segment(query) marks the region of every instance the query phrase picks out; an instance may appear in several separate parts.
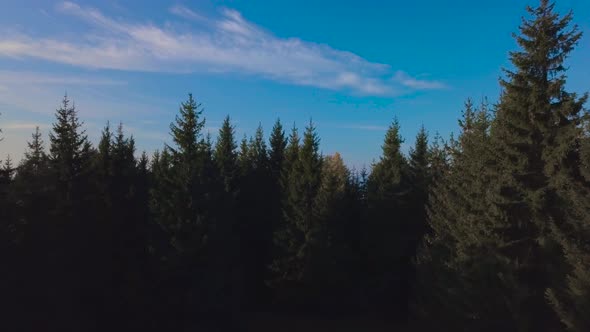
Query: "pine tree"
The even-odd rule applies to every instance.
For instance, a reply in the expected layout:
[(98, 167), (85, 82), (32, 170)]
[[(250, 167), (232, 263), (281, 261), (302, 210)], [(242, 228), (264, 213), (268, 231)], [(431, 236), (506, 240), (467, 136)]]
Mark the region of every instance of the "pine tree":
[(269, 157), (270, 167), (275, 182), (278, 184), (280, 180), (280, 175), (283, 168), (283, 164), (285, 159), (285, 152), (287, 145), (287, 139), (280, 120), (277, 119), (272, 129), (270, 137), (270, 146)]
[(243, 177), (251, 171), (252, 167), (251, 155), (249, 149), (250, 148), (248, 140), (246, 135), (244, 135), (244, 136), (240, 142), (240, 149), (238, 155), (238, 159), (240, 167), (240, 171)]
[(300, 149), (300, 139), (298, 131), (294, 123), (288, 140), (288, 144), (285, 151), (285, 158), (284, 165), (283, 169), (285, 170), (284, 174), (287, 175), (292, 168), (294, 164), (295, 164), (299, 157)]
[(234, 192), (236, 184), (236, 179), (238, 175), (237, 155), (236, 150), (237, 146), (234, 137), (234, 129), (230, 122), (229, 115), (224, 120), (218, 137), (214, 154), (214, 158), (224, 183), (224, 185), (226, 192)]
[[(429, 163), (430, 159), (428, 147), (428, 134), (423, 125), (417, 134), (414, 147), (410, 150), (409, 167), (409, 174), (412, 185), (416, 187), (417, 194), (417, 198), (420, 198), (426, 194), (429, 178)], [(420, 200), (424, 203), (424, 198)]]
[[(147, 226), (151, 223), (149, 212), (149, 190), (151, 186), (151, 179), (150, 160), (146, 151), (143, 151), (137, 163), (136, 178), (137, 191), (136, 200), (136, 210), (138, 214), (138, 219), (143, 221)], [(146, 237), (149, 233), (149, 226), (146, 227)]]
[(249, 150), (254, 167), (258, 172), (265, 173), (268, 171), (269, 164), (268, 157), (268, 152), (264, 137), (264, 132), (261, 124), (260, 123), (256, 130), (255, 135), (253, 139), (250, 143)]
[(57, 179), (58, 209), (67, 215), (72, 213), (71, 208), (75, 205), (73, 201), (80, 198), (80, 194), (75, 192), (76, 188), (75, 184), (81, 177), (84, 173), (90, 159), (91, 147), (85, 132), (82, 128), (83, 123), (79, 121), (76, 109), (74, 105), (70, 106), (70, 101), (66, 95), (63, 99), (61, 107), (56, 110), (56, 121), (49, 136), (50, 138), (50, 158), (52, 169), (55, 174)]
[[(490, 177), (486, 170), (493, 167), (490, 149), (489, 129), (490, 125), (489, 110), (484, 102), (477, 110), (469, 99), (465, 105), (462, 118), (459, 122), (461, 133), (458, 140), (451, 139), (450, 146), (434, 145), (432, 153), (436, 167), (432, 169), (436, 181), (430, 192), (427, 210), (430, 233), (426, 238), (426, 245), (418, 254), (417, 260), (418, 278), (417, 282), (419, 295), (417, 300), (418, 315), (426, 315), (455, 329), (468, 331), (474, 328), (493, 330), (511, 325), (506, 318), (508, 314), (494, 296), (499, 292), (498, 283), (492, 283), (486, 273), (499, 271), (499, 264), (488, 251), (493, 240), (485, 230), (486, 224), (483, 219), (489, 208), (485, 194), (491, 183)], [(489, 301), (481, 301), (482, 297), (489, 298)], [(447, 155), (452, 159), (447, 163)]]
[[(553, 227), (553, 236), (563, 249), (566, 275), (560, 284), (547, 291), (547, 298), (564, 325), (571, 331), (584, 331), (590, 328), (590, 322), (586, 314), (590, 307), (589, 295), (590, 289), (590, 247), (586, 242), (590, 235), (590, 206), (589, 202), (590, 194), (590, 175), (587, 170), (590, 160), (590, 144), (587, 119), (586, 124), (579, 129), (584, 129), (584, 133), (577, 137), (575, 142), (570, 142), (569, 158), (562, 162), (560, 170), (567, 172), (562, 180), (566, 180), (559, 186), (560, 203), (569, 207), (564, 216), (562, 225)], [(579, 155), (575, 155), (577, 147)]]
[(542, 0), (537, 8), (527, 8), (531, 18), (524, 20), (520, 28), (521, 35), (515, 37), (522, 50), (511, 53), (510, 57), (515, 69), (506, 72), (507, 78), (501, 81), (503, 92), (498, 108), (496, 120), (492, 128), (492, 138), (498, 164), (496, 177), (490, 198), (494, 205), (490, 212), (496, 238), (498, 255), (505, 263), (510, 272), (502, 281), (505, 287), (514, 287), (519, 291), (509, 295), (507, 305), (512, 315), (516, 329), (552, 330), (560, 327), (545, 300), (546, 289), (555, 285), (554, 275), (559, 269), (559, 252), (555, 247), (551, 234), (554, 222), (560, 228), (564, 212), (563, 205), (559, 203), (559, 190), (567, 173), (566, 165), (570, 144), (575, 142), (577, 117), (584, 102), (573, 95), (564, 92), (565, 79), (563, 63), (581, 36), (576, 27), (570, 29), (571, 13), (561, 18), (554, 10), (554, 5), (547, 0)]
[(428, 193), (432, 178), (430, 162), (432, 158), (429, 151), (428, 134), (423, 125), (416, 136), (415, 145), (410, 151), (408, 166), (408, 180), (411, 186), (409, 195), (411, 204), (410, 211), (409, 230), (410, 244), (408, 254), (409, 257), (413, 257), (418, 243), (424, 234), (426, 226), (426, 211), (425, 207), (427, 203)]
[[(48, 238), (54, 223), (49, 213), (55, 205), (51, 175), (49, 171), (49, 161), (44, 149), (44, 145), (40, 131), (37, 127), (18, 166), (13, 180), (10, 184), (7, 201), (0, 197), (0, 205), (8, 204), (0, 207), (3, 228), (5, 222), (10, 226), (7, 238), (3, 238), (2, 243), (8, 246), (15, 245), (12, 249), (17, 251), (2, 251), (10, 255), (5, 260), (6, 272), (6, 284), (11, 288), (3, 292), (9, 299), (11, 292), (15, 297), (11, 301), (11, 307), (17, 312), (6, 314), (19, 323), (14, 327), (34, 329), (32, 323), (22, 324), (26, 319), (26, 315), (41, 313), (42, 309), (37, 305), (31, 305), (30, 300), (42, 293), (43, 283), (38, 279), (46, 270), (42, 268), (46, 258), (40, 253), (53, 248), (49, 245)], [(45, 301), (41, 300), (37, 302), (41, 304)], [(16, 277), (12, 282), (10, 277)]]
[(415, 279), (415, 271), (413, 261), (417, 253), (418, 248), (427, 229), (426, 212), (426, 206), (428, 198), (428, 193), (431, 183), (431, 175), (430, 162), (431, 158), (428, 143), (428, 134), (423, 125), (417, 134), (414, 147), (410, 149), (406, 175), (407, 187), (407, 193), (402, 200), (406, 202), (405, 213), (405, 219), (397, 221), (398, 224), (397, 241), (402, 242), (398, 269), (399, 281), (401, 286), (398, 294), (399, 298), (399, 313), (401, 317), (407, 317), (408, 311), (407, 305), (409, 304), (412, 294), (410, 292), (412, 284)]
[(272, 210), (277, 208), (269, 204), (277, 199), (272, 195), (272, 180), (268, 154), (262, 126), (259, 125), (254, 136), (248, 140), (243, 140), (240, 154), (241, 164), (241, 175), (239, 201), (240, 221), (239, 226), (241, 259), (244, 266), (244, 295), (247, 300), (246, 305), (251, 307), (267, 301), (268, 295), (267, 287), (264, 282), (267, 277), (267, 268), (271, 259), (270, 255), (273, 229)]
[[(11, 230), (6, 232), (16, 232), (16, 226), (13, 212), (14, 208), (13, 204), (12, 192), (11, 187), (13, 183), (16, 170), (12, 162), (10, 155), (7, 156), (0, 168), (0, 201), (2, 205), (2, 212), (0, 212), (3, 220), (2, 227), (10, 228)], [(1, 233), (5, 233), (6, 229), (3, 229)], [(10, 241), (14, 241), (17, 239), (15, 238)]]
[(114, 199), (111, 194), (113, 182), (112, 172), (113, 174), (112, 150), (112, 146), (113, 134), (112, 134), (109, 121), (103, 129), (98, 146), (97, 163), (96, 167), (97, 171), (97, 187), (99, 188), (101, 199), (101, 203), (103, 207), (99, 212), (101, 215), (101, 219), (110, 221), (113, 216), (112, 205)]
[(391, 298), (401, 299), (401, 274), (406, 246), (405, 241), (407, 210), (407, 162), (400, 149), (403, 142), (399, 132), (400, 127), (396, 118), (386, 132), (384, 143), (382, 147), (383, 152), (379, 161), (374, 164), (367, 185), (368, 217), (364, 242), (364, 251), (367, 255), (364, 259), (367, 266), (366, 284), (369, 301), (375, 306), (385, 309), (390, 302), (398, 305), (401, 301), (391, 302)]
[[(283, 279), (287, 274), (283, 270), (285, 267), (283, 260), (289, 253), (289, 242), (292, 230), (285, 214), (285, 205), (287, 201), (288, 189), (290, 184), (289, 179), (292, 167), (299, 157), (300, 140), (296, 126), (294, 124), (291, 131), (283, 156), (278, 182), (278, 190), (281, 194), (280, 198), (279, 211), (278, 217), (273, 224), (273, 232), (272, 263), (268, 265), (271, 275), (268, 277), (267, 284), (275, 289), (283, 287)], [(271, 143), (271, 149), (275, 146)], [(271, 159), (273, 153), (271, 150)]]
[[(52, 203), (52, 199), (50, 194), (51, 186), (49, 167), (49, 160), (44, 148), (44, 144), (39, 127), (36, 127), (35, 131), (32, 135), (32, 140), (26, 143), (28, 148), (19, 164), (14, 180), (15, 195), (20, 203), (18, 208), (22, 226), (26, 230), (22, 231), (29, 237), (26, 241), (41, 241), (37, 236), (41, 236), (46, 232), (41, 230), (42, 226), (40, 225), (42, 217), (46, 215)], [(27, 245), (32, 244), (28, 242)]]
[[(514, 80), (506, 84), (507, 89), (528, 88), (533, 97), (529, 101), (535, 109), (534, 127), (541, 137), (541, 160), (544, 165), (544, 174), (549, 185), (544, 191), (544, 207), (538, 210), (549, 215), (549, 226), (544, 224), (539, 227), (543, 232), (539, 237), (545, 257), (539, 258), (549, 261), (554, 255), (552, 244), (556, 242), (562, 250), (564, 258), (558, 262), (552, 261), (553, 273), (559, 265), (563, 270), (545, 277), (551, 288), (546, 293), (547, 299), (563, 324), (571, 331), (584, 331), (590, 329), (590, 322), (586, 313), (590, 308), (590, 247), (587, 242), (590, 235), (590, 205), (587, 200), (590, 196), (590, 187), (586, 171), (588, 158), (587, 137), (588, 113), (584, 106), (588, 99), (587, 93), (580, 97), (574, 93), (566, 92), (566, 68), (564, 62), (579, 41), (582, 35), (576, 24), (571, 27), (572, 13), (561, 16), (554, 12), (554, 5), (542, 0), (540, 7), (528, 10), (534, 17), (535, 30), (526, 25), (521, 29), (524, 36), (518, 39), (523, 51), (513, 55), (514, 61), (519, 70), (510, 77)], [(558, 283), (554, 281), (561, 272), (566, 273)], [(539, 46), (531, 48), (531, 42)], [(524, 72), (534, 68), (535, 72)]]
[(3, 262), (3, 281), (0, 285), (0, 290), (3, 295), (2, 301), (5, 305), (6, 315), (3, 324), (9, 328), (14, 327), (15, 329), (24, 326), (18, 319), (25, 319), (22, 311), (26, 307), (23, 302), (22, 297), (28, 295), (28, 290), (18, 286), (24, 285), (23, 279), (29, 275), (21, 272), (23, 264), (22, 259), (29, 258), (24, 253), (22, 246), (23, 238), (23, 226), (17, 213), (18, 198), (15, 194), (14, 177), (15, 170), (9, 154), (0, 167), (0, 258)]
[(335, 312), (358, 309), (359, 280), (360, 240), (360, 220), (362, 216), (361, 202), (359, 186), (351, 172), (345, 165), (343, 160), (339, 153), (323, 158), (321, 185), (315, 203), (318, 218), (315, 235), (316, 241), (312, 259), (312, 264), (314, 279), (315, 304)]
[(319, 139), (312, 122), (306, 129), (301, 147), (299, 147), (299, 140), (296, 128), (293, 129), (287, 149), (287, 160), (289, 168), (287, 182), (283, 182), (285, 193), (285, 201), (283, 205), (284, 224), (275, 233), (275, 243), (280, 249), (279, 257), (275, 258), (271, 267), (274, 273), (278, 276), (276, 281), (280, 284), (294, 286), (309, 285), (313, 282), (312, 269), (312, 262), (314, 251), (318, 244), (319, 227), (316, 206), (316, 201), (321, 183), (321, 175), (322, 159), (319, 152)]
[(202, 250), (206, 240), (206, 234), (207, 222), (203, 219), (205, 206), (204, 201), (207, 189), (200, 185), (207, 179), (203, 178), (207, 156), (206, 146), (202, 138), (202, 130), (205, 124), (205, 120), (201, 118), (202, 112), (201, 105), (194, 100), (190, 93), (188, 100), (182, 103), (175, 122), (170, 125), (170, 130), (174, 146), (167, 146), (165, 151), (169, 151), (171, 161), (169, 174), (165, 175), (163, 181), (170, 181), (169, 185), (174, 188), (170, 191), (170, 197), (163, 196), (165, 203), (161, 204), (162, 211), (158, 211), (157, 221), (171, 234), (171, 242), (180, 254), (193, 255)]
[[(440, 134), (437, 132), (434, 137), (432, 145), (429, 148), (429, 170), (431, 178), (431, 184), (435, 184), (442, 178), (444, 174), (448, 169), (449, 165), (448, 160), (448, 151), (449, 147)], [(430, 194), (431, 190), (428, 191)]]
[(268, 153), (269, 159), (269, 182), (269, 197), (266, 199), (267, 203), (267, 209), (270, 221), (271, 242), (269, 244), (269, 253), (268, 261), (266, 265), (270, 265), (272, 258), (272, 233), (276, 230), (283, 224), (282, 203), (284, 199), (284, 192), (282, 189), (281, 181), (285, 171), (287, 140), (281, 122), (277, 119), (272, 129), (270, 136), (270, 148)]
[(141, 292), (145, 290), (142, 267), (146, 262), (145, 250), (147, 246), (145, 234), (145, 220), (139, 218), (145, 216), (140, 213), (141, 209), (136, 203), (137, 187), (137, 182), (134, 139), (125, 137), (122, 123), (113, 135), (108, 122), (102, 133), (96, 158), (97, 182), (97, 187), (100, 191), (97, 214), (99, 225), (94, 232), (95, 242), (103, 246), (94, 253), (94, 264), (102, 267), (98, 269), (102, 275), (101, 279), (106, 279), (110, 281), (101, 292), (104, 299), (106, 316), (119, 324), (124, 329), (129, 328), (139, 322), (133, 313), (143, 296)]
[(163, 219), (161, 215), (172, 208), (170, 198), (174, 189), (172, 179), (172, 157), (168, 149), (164, 148), (162, 151), (156, 150), (152, 156), (150, 166), (150, 173), (149, 206), (150, 215), (152, 220), (153, 228), (150, 234), (150, 250), (154, 259), (156, 264), (173, 259), (175, 250), (170, 242), (170, 235), (166, 227), (161, 223)]
[[(96, 207), (97, 193), (95, 185), (93, 161), (95, 152), (88, 139), (75, 107), (65, 95), (60, 108), (56, 110), (56, 120), (50, 133), (49, 164), (53, 203), (47, 214), (49, 225), (46, 229), (46, 250), (38, 253), (39, 269), (46, 274), (43, 280), (38, 280), (40, 288), (44, 289), (39, 295), (43, 297), (44, 305), (52, 309), (41, 314), (49, 316), (52, 323), (64, 329), (73, 328), (82, 324), (82, 312), (88, 311), (91, 304), (87, 302), (81, 303), (79, 298), (101, 298), (101, 285), (98, 281), (101, 275), (100, 264), (92, 264), (98, 253), (97, 231), (100, 226), (97, 219)], [(63, 312), (75, 313), (76, 318), (64, 317)]]
[(40, 130), (38, 126), (37, 126), (34, 133), (32, 135), (32, 140), (27, 143), (28, 150), (25, 152), (24, 157), (19, 166), (19, 173), (24, 171), (25, 167), (28, 173), (32, 175), (39, 175), (47, 166), (47, 156), (44, 150), (44, 144)]
[[(175, 121), (170, 126), (170, 131), (175, 147), (168, 147), (175, 158), (175, 163), (186, 163), (197, 158), (202, 149), (199, 143), (202, 135), (202, 131), (205, 125), (205, 119), (200, 119), (203, 111), (202, 106), (194, 100), (192, 94), (189, 94), (188, 100), (182, 103)], [(187, 167), (192, 166), (189, 164), (183, 166)]]
[[(210, 260), (210, 242), (215, 223), (215, 213), (219, 208), (219, 192), (214, 184), (217, 184), (216, 167), (213, 161), (210, 137), (203, 137), (202, 130), (206, 122), (202, 117), (202, 108), (189, 93), (187, 101), (183, 102), (175, 120), (170, 126), (170, 133), (174, 142), (172, 146), (167, 145), (160, 154), (155, 156), (152, 164), (154, 187), (151, 193), (150, 205), (155, 224), (162, 228), (164, 238), (156, 232), (157, 253), (164, 273), (161, 277), (169, 280), (161, 301), (166, 301), (171, 309), (164, 321), (179, 329), (184, 328), (198, 316), (185, 314), (190, 310), (197, 312), (213, 303), (207, 294), (207, 287), (212, 290), (219, 288), (211, 283), (215, 280), (211, 276), (217, 269), (211, 268), (206, 274), (201, 270)], [(200, 270), (199, 279), (193, 278)], [(199, 303), (196, 298), (201, 298)]]

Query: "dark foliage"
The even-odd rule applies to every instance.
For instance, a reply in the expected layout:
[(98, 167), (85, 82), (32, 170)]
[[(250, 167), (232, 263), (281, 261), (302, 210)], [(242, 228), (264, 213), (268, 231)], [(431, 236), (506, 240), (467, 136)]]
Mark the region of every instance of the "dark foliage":
[(240, 331), (248, 328), (251, 312), (272, 312), (273, 319), (303, 312), (309, 317), (359, 316), (359, 320), (393, 320), (427, 330), (477, 331), (590, 331), (590, 120), (585, 106), (588, 96), (566, 92), (565, 60), (582, 36), (569, 15), (559, 16), (550, 1), (542, 0), (538, 8), (529, 8), (516, 39), (521, 49), (509, 55), (513, 66), (501, 81), (502, 92), (497, 105), (467, 101), (459, 125), (459, 137), (446, 140), (421, 128), (408, 154), (404, 153), (399, 121), (394, 120), (385, 135), (381, 156), (369, 170), (349, 170), (339, 153), (323, 156), (316, 126), (310, 121), (301, 136), (295, 124), (288, 137), (278, 119), (266, 141), (262, 127), (238, 146), (230, 116), (226, 117), (215, 141), (203, 133), (205, 122), (203, 108), (189, 95), (170, 127), (171, 143), (150, 156), (136, 151), (134, 138), (126, 135), (122, 123), (114, 130), (107, 124), (95, 149), (90, 142), (73, 104), (66, 95), (57, 111), (46, 149), (39, 127), (35, 131), (18, 166), (8, 157), (0, 165), (0, 234), (2, 269), (3, 331)]

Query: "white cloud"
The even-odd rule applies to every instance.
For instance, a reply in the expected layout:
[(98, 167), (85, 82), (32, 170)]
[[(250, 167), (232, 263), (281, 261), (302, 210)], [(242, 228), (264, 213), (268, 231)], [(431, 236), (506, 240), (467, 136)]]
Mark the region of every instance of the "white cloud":
[(440, 82), (435, 81), (423, 80), (418, 79), (410, 76), (406, 73), (402, 71), (397, 71), (393, 78), (393, 80), (408, 88), (419, 90), (425, 90), (442, 89), (446, 88), (446, 85)]
[(61, 13), (76, 16), (94, 28), (76, 41), (50, 37), (40, 38), (15, 34), (0, 36), (0, 56), (21, 58), (25, 57), (36, 58), (88, 68), (137, 71), (178, 72), (235, 72), (258, 76), (286, 83), (336, 90), (343, 90), (362, 95), (391, 96), (414, 90), (443, 88), (442, 83), (415, 79), (402, 72), (393, 73), (390, 65), (371, 62), (350, 52), (334, 49), (327, 45), (304, 41), (297, 38), (280, 38), (247, 20), (237, 11), (230, 9), (222, 9), (219, 17), (209, 18), (180, 5), (170, 8), (171, 14), (194, 23), (190, 29), (174, 29), (172, 24), (159, 25), (143, 23), (129, 23), (107, 17), (97, 9), (83, 7), (71, 2), (64, 2), (56, 7)]
[[(59, 85), (70, 84), (93, 85), (125, 85), (126, 82), (108, 79), (83, 76), (73, 76), (55, 75), (36, 72), (0, 70), (0, 84), (7, 84), (13, 85), (18, 84), (43, 84), (50, 85), (55, 84)], [(3, 90), (1, 85), (0, 86), (0, 90)], [(4, 90), (8, 89), (6, 86)]]
[(170, 8), (171, 13), (184, 18), (196, 21), (206, 22), (210, 21), (207, 18), (181, 5), (177, 5)]

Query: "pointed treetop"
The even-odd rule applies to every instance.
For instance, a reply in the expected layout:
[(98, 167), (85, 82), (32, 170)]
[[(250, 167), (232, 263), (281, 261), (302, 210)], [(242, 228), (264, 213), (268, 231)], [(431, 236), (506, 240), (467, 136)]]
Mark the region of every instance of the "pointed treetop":
[(394, 118), (393, 122), (389, 127), (386, 133), (384, 143), (382, 147), (383, 154), (381, 159), (387, 161), (397, 159), (400, 157), (400, 151), (401, 145), (404, 141), (400, 134), (400, 127), (398, 119)]
[[(78, 118), (76, 109), (74, 105), (70, 106), (70, 101), (66, 94), (62, 101), (62, 105), (57, 109), (55, 114), (56, 120), (49, 135), (50, 141), (50, 152), (53, 160), (77, 160), (80, 156), (83, 150), (88, 150), (90, 145), (86, 132), (82, 127), (83, 123)], [(71, 164), (69, 161), (67, 164)]]
[(310, 118), (310, 122), (306, 127), (306, 129), (304, 134), (302, 150), (310, 149), (317, 152), (319, 149), (320, 139), (316, 131), (316, 128), (314, 124)]
[(235, 157), (237, 145), (234, 138), (235, 134), (235, 129), (231, 122), (229, 115), (224, 118), (221, 128), (219, 130), (218, 138), (216, 144), (214, 155), (215, 159), (220, 160), (224, 160), (224, 162), (226, 158), (234, 159)]
[(110, 154), (112, 138), (112, 133), (110, 129), (110, 122), (107, 121), (107, 123), (103, 130), (101, 134), (101, 138), (99, 142), (98, 150), (101, 155), (105, 156)]
[(35, 160), (37, 161), (44, 157), (45, 157), (44, 146), (44, 142), (42, 138), (42, 134), (40, 130), (39, 126), (36, 126), (35, 131), (32, 135), (32, 140), (29, 142), (27, 142), (28, 150), (25, 154), (25, 159)]
[[(510, 59), (516, 68), (516, 72), (505, 70), (510, 79), (541, 82), (556, 78), (560, 81), (564, 80), (562, 74), (566, 69), (563, 64), (568, 55), (579, 41), (582, 35), (577, 25), (569, 26), (574, 16), (571, 11), (562, 17), (554, 11), (554, 4), (547, 0), (542, 0), (537, 8), (528, 7), (527, 9), (531, 16), (530, 18), (523, 18), (520, 28), (521, 35), (513, 35), (522, 50), (510, 52)], [(510, 81), (500, 80), (503, 86), (509, 85)]]
[(254, 160), (258, 162), (266, 162), (268, 155), (266, 143), (264, 139), (264, 132), (260, 122), (256, 130), (255, 135), (253, 139), (251, 139), (250, 146), (250, 152)]
[(146, 171), (148, 170), (150, 161), (146, 151), (144, 150), (143, 150), (140, 157), (138, 161), (138, 168), (142, 171), (148, 172)]
[(283, 162), (285, 157), (285, 152), (287, 144), (287, 139), (282, 124), (278, 118), (273, 126), (269, 141), (270, 147), (269, 156), (271, 169), (277, 174), (280, 172), (283, 166)]
[(428, 134), (423, 124), (416, 137), (415, 145), (410, 151), (410, 167), (415, 170), (424, 171), (428, 166), (429, 153), (428, 140)]
[(282, 146), (283, 150), (285, 145), (286, 147), (285, 132), (279, 118), (277, 119), (273, 126), (270, 137), (270, 145), (272, 149), (279, 148), (279, 150)]
[(170, 124), (170, 132), (176, 147), (170, 150), (176, 154), (181, 154), (186, 156), (190, 159), (196, 155), (199, 149), (199, 143), (202, 136), (202, 131), (205, 125), (205, 119), (200, 119), (203, 111), (200, 103), (197, 103), (193, 98), (192, 94), (189, 93), (188, 100), (182, 103), (180, 108), (179, 113), (176, 117), (175, 122)]

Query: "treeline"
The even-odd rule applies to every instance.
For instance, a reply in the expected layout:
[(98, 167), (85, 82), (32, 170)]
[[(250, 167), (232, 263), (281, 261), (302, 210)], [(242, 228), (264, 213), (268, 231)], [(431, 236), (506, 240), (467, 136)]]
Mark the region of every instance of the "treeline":
[(134, 138), (125, 134), (122, 124), (115, 128), (107, 124), (96, 148), (89, 142), (75, 108), (65, 96), (49, 134), (48, 151), (38, 128), (32, 136), (23, 159), (17, 166), (5, 159), (0, 174), (0, 208), (3, 278), (1, 284), (8, 330), (127, 331), (239, 330), (249, 311), (283, 311), (325, 315), (375, 313), (428, 330), (479, 331), (590, 331), (590, 119), (584, 106), (589, 96), (567, 92), (564, 62), (582, 35), (571, 23), (572, 13), (560, 17), (548, 0), (542, 0), (538, 8), (530, 8), (516, 39), (521, 48), (509, 55), (514, 68), (506, 71), (498, 104), (466, 102), (457, 137), (431, 139), (422, 127), (408, 155), (401, 152), (400, 125), (395, 119), (385, 134), (381, 157), (369, 170), (349, 170), (339, 155), (324, 156), (320, 151), (320, 139), (312, 121), (300, 132), (296, 126), (286, 130), (278, 119), (267, 138), (260, 126), (252, 137), (238, 141), (228, 115), (215, 139), (205, 134), (203, 108), (189, 95), (170, 126), (171, 142), (151, 156), (136, 153)]

